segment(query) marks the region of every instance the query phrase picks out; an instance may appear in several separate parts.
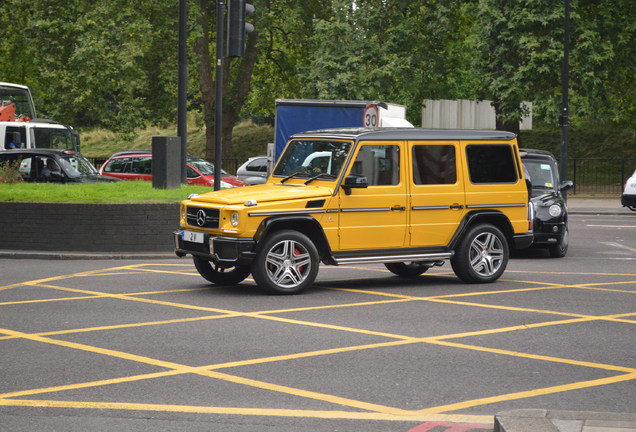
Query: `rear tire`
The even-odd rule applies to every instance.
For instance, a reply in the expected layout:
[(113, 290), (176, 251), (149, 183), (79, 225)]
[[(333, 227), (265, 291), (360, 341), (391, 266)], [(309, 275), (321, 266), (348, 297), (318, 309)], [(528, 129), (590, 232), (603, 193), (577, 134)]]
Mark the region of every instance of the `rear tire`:
[(252, 264), (252, 274), (258, 285), (270, 293), (275, 294), (297, 294), (313, 284), (319, 268), (319, 256), (316, 248), (312, 241), (304, 234), (294, 230), (282, 230), (274, 233), (264, 239), (257, 249), (256, 257)]
[(497, 227), (489, 224), (479, 224), (469, 229), (460, 242), (451, 261), (452, 268), (456, 275), (463, 281), (467, 283), (488, 283), (496, 281), (503, 273), (507, 265), (509, 257), (509, 248), (505, 236)]
[(210, 282), (219, 285), (235, 285), (243, 281), (250, 273), (250, 266), (238, 266), (226, 268), (220, 267), (214, 263), (197, 256), (193, 256), (193, 261), (196, 268), (200, 275)]
[(410, 278), (417, 277), (426, 272), (430, 268), (429, 266), (419, 262), (412, 262), (408, 263), (402, 262), (395, 263), (386, 263), (384, 264), (387, 269), (393, 273), (401, 277), (406, 277)]

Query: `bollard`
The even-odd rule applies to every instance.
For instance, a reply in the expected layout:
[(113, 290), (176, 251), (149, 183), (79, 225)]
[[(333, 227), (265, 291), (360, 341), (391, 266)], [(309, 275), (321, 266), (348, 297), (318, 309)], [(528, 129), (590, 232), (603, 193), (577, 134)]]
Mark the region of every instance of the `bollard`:
[(181, 141), (179, 137), (162, 137), (152, 137), (152, 184), (153, 188), (162, 189), (179, 189), (181, 185)]

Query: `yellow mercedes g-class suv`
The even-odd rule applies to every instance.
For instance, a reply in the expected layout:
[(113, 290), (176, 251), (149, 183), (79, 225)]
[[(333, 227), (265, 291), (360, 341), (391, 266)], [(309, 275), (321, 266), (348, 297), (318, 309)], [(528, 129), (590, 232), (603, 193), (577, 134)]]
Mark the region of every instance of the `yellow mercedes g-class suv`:
[(449, 260), (455, 274), (466, 283), (486, 283), (496, 281), (506, 268), (511, 248), (529, 246), (532, 241), (532, 210), (515, 135), (509, 132), (470, 130), (431, 130), (412, 128), (349, 128), (304, 132), (292, 136), (266, 184), (216, 191), (188, 197), (180, 205), (180, 228), (174, 232), (177, 256), (192, 255), (195, 267), (204, 278), (215, 284), (237, 284), (251, 274), (258, 285), (271, 293), (292, 294), (300, 292), (314, 282), (320, 264), (337, 265), (381, 263), (398, 276), (414, 277)]

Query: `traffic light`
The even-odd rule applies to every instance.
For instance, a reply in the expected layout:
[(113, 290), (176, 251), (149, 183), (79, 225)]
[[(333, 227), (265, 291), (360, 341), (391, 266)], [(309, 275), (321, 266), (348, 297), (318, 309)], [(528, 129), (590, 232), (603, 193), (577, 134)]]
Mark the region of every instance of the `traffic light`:
[(227, 57), (242, 57), (245, 52), (245, 35), (253, 31), (255, 26), (245, 21), (245, 16), (254, 13), (255, 9), (253, 5), (243, 0), (229, 0), (228, 21), (228, 32)]

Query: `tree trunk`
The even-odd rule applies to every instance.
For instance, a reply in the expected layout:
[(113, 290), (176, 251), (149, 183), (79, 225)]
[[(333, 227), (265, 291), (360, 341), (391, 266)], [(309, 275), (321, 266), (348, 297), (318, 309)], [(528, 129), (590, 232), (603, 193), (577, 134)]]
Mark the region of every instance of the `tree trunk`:
[(242, 58), (234, 59), (228, 59), (226, 66), (224, 89), (223, 120), (222, 140), (223, 155), (230, 155), (233, 153), (232, 142), (232, 134), (234, 125), (238, 122), (241, 111), (247, 100), (250, 89), (253, 70), (258, 56), (257, 43), (257, 31), (248, 34), (245, 54)]
[[(223, 102), (223, 115), (221, 128), (222, 150), (221, 158), (232, 154), (232, 132), (249, 94), (252, 75), (258, 54), (256, 43), (257, 39), (257, 32), (253, 32), (248, 35), (245, 56), (239, 59), (227, 59), (224, 63)], [(212, 161), (216, 159), (215, 150), (215, 124), (216, 84), (214, 80), (210, 49), (210, 18), (206, 8), (208, 4), (208, 0), (196, 0), (200, 10), (196, 21), (201, 30), (201, 36), (195, 40), (195, 51), (199, 59), (199, 63), (197, 68), (202, 100), (202, 108), (206, 134), (205, 159)], [(219, 55), (225, 56), (225, 52)]]

